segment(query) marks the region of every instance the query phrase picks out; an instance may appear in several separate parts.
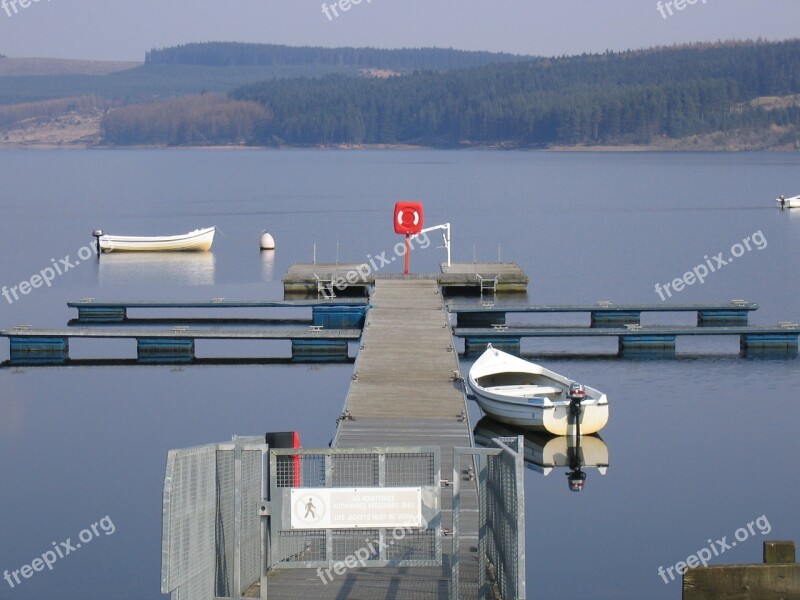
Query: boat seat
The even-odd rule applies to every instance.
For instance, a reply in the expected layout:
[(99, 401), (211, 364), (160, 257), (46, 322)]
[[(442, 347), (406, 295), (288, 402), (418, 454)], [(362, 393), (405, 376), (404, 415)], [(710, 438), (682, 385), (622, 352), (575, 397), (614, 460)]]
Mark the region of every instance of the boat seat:
[(559, 387), (550, 386), (528, 385), (506, 385), (487, 387), (486, 390), (497, 393), (521, 397), (554, 394), (560, 394), (564, 391)]

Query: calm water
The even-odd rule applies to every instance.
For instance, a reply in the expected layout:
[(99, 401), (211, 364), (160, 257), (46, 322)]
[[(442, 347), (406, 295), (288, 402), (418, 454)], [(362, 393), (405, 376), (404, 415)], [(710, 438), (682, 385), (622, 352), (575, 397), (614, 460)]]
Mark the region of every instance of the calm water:
[[(0, 325), (62, 326), (75, 314), (64, 303), (81, 298), (138, 299), (279, 298), (281, 276), (292, 262), (310, 262), (315, 241), (318, 260), (353, 260), (390, 250), (398, 240), (391, 230), (391, 206), (396, 199), (423, 199), (427, 224), (452, 222), (454, 261), (514, 259), (531, 275), (531, 303), (660, 302), (653, 286), (669, 282), (712, 256), (761, 231), (765, 243), (672, 297), (677, 302), (713, 302), (744, 298), (761, 304), (751, 321), (761, 324), (800, 319), (800, 215), (776, 210), (774, 196), (800, 194), (800, 154), (576, 154), (504, 152), (148, 151), (28, 152), (0, 151), (0, 285), (13, 286), (68, 255), (73, 263), (95, 227), (118, 233), (164, 234), (215, 224), (220, 229), (212, 255), (145, 263), (135, 258), (110, 256), (84, 262), (11, 304), (0, 297)], [(563, 469), (546, 477), (529, 470), (526, 481), (528, 588), (534, 598), (681, 598), (680, 582), (664, 583), (657, 573), (703, 548), (764, 515), (772, 531), (751, 535), (712, 563), (760, 562), (762, 539), (800, 539), (797, 425), (800, 413), (797, 359), (739, 359), (737, 338), (679, 339), (677, 360), (634, 361), (614, 359), (615, 341), (527, 341), (523, 348), (556, 370), (605, 391), (611, 399), (612, 418), (603, 433), (611, 464), (605, 477), (590, 469), (583, 493), (569, 493)], [(159, 598), (161, 499), (166, 450), (277, 430), (300, 429), (305, 447), (327, 446), (346, 394), (352, 366), (255, 366), (0, 369), (0, 570), (18, 568), (107, 515), (116, 527), (12, 589), (0, 580), (1, 598)], [(434, 245), (412, 256), (413, 271), (434, 271), (445, 254)], [(258, 253), (258, 236), (264, 228), (274, 233), (279, 248), (273, 257)], [(252, 345), (245, 353), (288, 356), (285, 344)], [(107, 345), (111, 356), (134, 357), (133, 342)], [(73, 357), (93, 357), (99, 346), (73, 343)], [(645, 322), (692, 323), (691, 315), (668, 318), (645, 315)], [(217, 355), (229, 347), (198, 344), (198, 354)], [(557, 320), (581, 323), (583, 315)], [(0, 359), (9, 357), (4, 341)]]

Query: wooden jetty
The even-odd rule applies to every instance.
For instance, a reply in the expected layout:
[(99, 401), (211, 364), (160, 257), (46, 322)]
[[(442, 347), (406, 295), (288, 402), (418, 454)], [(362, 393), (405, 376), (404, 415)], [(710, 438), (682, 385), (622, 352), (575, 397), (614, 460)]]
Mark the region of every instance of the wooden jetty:
[[(215, 312), (219, 309), (309, 308), (312, 310), (311, 324), (327, 327), (348, 328), (361, 328), (367, 305), (364, 299), (341, 298), (328, 300), (324, 299), (249, 301), (239, 301), (222, 298), (215, 298), (208, 301), (198, 302), (105, 301), (98, 302), (90, 297), (76, 302), (69, 302), (67, 306), (78, 309), (78, 317), (75, 323), (82, 324), (97, 324), (128, 323), (139, 319), (130, 319), (128, 311), (132, 309), (140, 311), (158, 309), (211, 309)], [(216, 319), (217, 322), (225, 322), (225, 319)]]
[(522, 338), (533, 337), (591, 337), (617, 337), (619, 353), (645, 353), (649, 351), (674, 351), (676, 336), (738, 336), (740, 340), (740, 349), (743, 354), (750, 355), (761, 352), (779, 351), (797, 354), (800, 324), (787, 322), (774, 326), (686, 327), (674, 326), (650, 326), (632, 325), (624, 327), (566, 327), (562, 326), (540, 327), (497, 325), (492, 327), (474, 328), (455, 327), (453, 334), (464, 339), (466, 354), (473, 355), (484, 351), (487, 343), (511, 353), (519, 354)]
[[(456, 354), (438, 277), (379, 279), (375, 281), (368, 316), (352, 382), (333, 444), (338, 448), (390, 446), (441, 446), (442, 477), (451, 478), (454, 447), (472, 447), (472, 437)], [(353, 569), (324, 586), (313, 569), (278, 570), (269, 573), (269, 597), (286, 598), (314, 597), (318, 600), (348, 598), (448, 598), (453, 559), (448, 544), (444, 544), (442, 567)], [(469, 589), (471, 583), (477, 598), (478, 499), (475, 485), (464, 481), (460, 494), (459, 549), (460, 589)], [(452, 529), (452, 495), (445, 486), (442, 491), (442, 524), (445, 529)]]
[(69, 340), (76, 338), (107, 339), (135, 339), (137, 343), (137, 355), (139, 362), (162, 363), (189, 363), (195, 359), (195, 341), (199, 339), (210, 340), (290, 340), (292, 344), (292, 358), (296, 360), (340, 360), (348, 356), (348, 342), (358, 340), (361, 336), (361, 329), (326, 329), (320, 326), (313, 326), (303, 329), (298, 328), (238, 329), (221, 328), (213, 329), (194, 329), (186, 327), (162, 328), (103, 328), (35, 329), (26, 326), (0, 331), (0, 336), (10, 339), (10, 365), (65, 364), (69, 359)]
[[(721, 598), (756, 598), (766, 600), (797, 600), (800, 596), (800, 565), (796, 561), (796, 550), (794, 541), (789, 540), (763, 541), (763, 563), (705, 566), (694, 564), (683, 575), (683, 600), (715, 600)], [(672, 566), (662, 574), (665, 583), (669, 582), (667, 575), (676, 579)]]
[(599, 302), (593, 305), (525, 305), (485, 303), (481, 305), (450, 303), (447, 310), (457, 315), (457, 327), (481, 327), (506, 324), (507, 313), (589, 313), (591, 327), (610, 327), (641, 323), (641, 313), (646, 312), (697, 312), (697, 326), (747, 325), (749, 313), (758, 309), (758, 304), (740, 300), (734, 300), (729, 303), (707, 304), (614, 304), (610, 302)]
[(387, 279), (414, 279), (434, 281), (446, 293), (480, 294), (485, 293), (525, 293), (530, 279), (515, 262), (479, 263), (453, 263), (449, 266), (445, 264), (441, 265), (442, 273), (405, 275), (394, 273), (385, 273), (373, 268), (374, 259), (369, 263), (335, 263), (293, 264), (283, 279), (285, 297), (335, 298), (341, 296), (368, 296), (370, 287), (378, 280)]

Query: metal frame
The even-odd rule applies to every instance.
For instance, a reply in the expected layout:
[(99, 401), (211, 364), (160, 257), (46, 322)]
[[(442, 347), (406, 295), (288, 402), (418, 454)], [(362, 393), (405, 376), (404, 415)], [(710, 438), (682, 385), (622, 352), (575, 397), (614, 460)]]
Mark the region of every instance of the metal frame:
[[(459, 581), (460, 561), (459, 534), (461, 481), (463, 476), (461, 472), (461, 455), (473, 457), (478, 475), (479, 507), (478, 588), (480, 597), (487, 597), (487, 561), (491, 561), (499, 573), (498, 581), (501, 597), (525, 600), (526, 596), (525, 561), (524, 439), (522, 435), (515, 438), (495, 438), (491, 441), (497, 448), (454, 448), (453, 479), (453, 544), (452, 557), (451, 600), (459, 600)], [(516, 564), (512, 569), (511, 576), (507, 576), (507, 558), (513, 555), (507, 547), (497, 556), (491, 556), (491, 548), (487, 549), (488, 528), (501, 527), (505, 524), (491, 522), (489, 511), (488, 470), (490, 460), (499, 459), (510, 458), (514, 464), (513, 490), (502, 489), (502, 495), (513, 493), (518, 509), (515, 513), (516, 520), (512, 528), (505, 528), (515, 535)]]
[(322, 297), (328, 300), (335, 299), (336, 295), (333, 284), (333, 279), (329, 280), (320, 278), (315, 272), (314, 277), (316, 281), (317, 287), (317, 296), (318, 298)]
[[(191, 524), (187, 522), (182, 525), (189, 528), (188, 536), (196, 532), (211, 529), (213, 540), (212, 559), (191, 577), (194, 578), (203, 573), (213, 589), (203, 591), (203, 596), (218, 598), (213, 594), (217, 590), (218, 544), (216, 519), (220, 516), (218, 462), (219, 452), (233, 452), (233, 489), (228, 491), (233, 493), (233, 503), (232, 552), (233, 565), (231, 571), (232, 579), (229, 583), (230, 593), (225, 599), (240, 600), (252, 582), (242, 582), (243, 554), (249, 549), (243, 547), (244, 527), (245, 520), (243, 456), (245, 452), (260, 452), (260, 486), (258, 498), (262, 507), (265, 490), (265, 457), (268, 449), (262, 438), (251, 437), (241, 438), (234, 437), (233, 441), (217, 444), (212, 444), (181, 450), (171, 450), (168, 455), (164, 489), (161, 591), (171, 594), (173, 598), (183, 598), (193, 593), (183, 588), (194, 584), (192, 580), (175, 581), (175, 575), (170, 571), (172, 550), (186, 555), (188, 549), (171, 548), (172, 510), (173, 494), (176, 474), (175, 465), (179, 454), (192, 455), (208, 454), (204, 468), (206, 476), (213, 480), (215, 489), (211, 492), (215, 497), (213, 523), (202, 522), (196, 517)], [(259, 581), (261, 585), (260, 598), (266, 600), (267, 589), (266, 585), (267, 565), (264, 553), (267, 541), (266, 520), (261, 517), (258, 534)], [(179, 542), (194, 546), (198, 540), (181, 536)]]
[[(365, 567), (417, 567), (442, 566), (441, 491), (441, 466), (440, 447), (415, 447), (298, 449), (269, 449), (269, 456), (269, 551), (268, 569), (283, 569), (328, 567), (337, 562), (334, 556), (334, 536), (351, 534), (355, 537), (363, 538), (366, 531), (376, 532), (379, 540), (378, 558), (363, 561)], [(404, 487), (387, 481), (386, 472), (386, 457), (393, 455), (430, 455), (432, 459), (432, 471), (420, 475), (420, 479), (409, 486), (422, 488), (423, 517), (427, 527), (421, 530), (433, 535), (433, 557), (429, 559), (390, 559), (387, 553), (388, 546), (384, 545), (391, 532), (385, 528), (368, 529), (320, 530), (304, 530), (303, 535), (324, 537), (324, 560), (281, 560), (281, 556), (290, 550), (281, 546), (282, 532), (290, 531), (288, 525), (291, 506), (289, 499), (290, 491), (297, 486), (278, 486), (278, 457), (283, 456), (315, 457), (322, 457), (324, 464), (324, 473), (321, 481), (311, 481), (307, 486), (301, 481), (301, 487)], [(340, 480), (334, 482), (333, 457), (345, 458), (349, 456), (360, 457), (377, 456), (377, 480), (366, 486), (363, 481), (347, 483)]]
[(499, 282), (500, 276), (499, 274), (493, 278), (489, 277), (485, 277), (480, 274), (476, 273), (476, 276), (479, 282), (480, 288), (480, 295), (489, 294), (495, 295), (497, 291), (497, 286)]
[(448, 223), (443, 224), (423, 229), (419, 233), (409, 236), (412, 240), (419, 237), (421, 235), (436, 230), (443, 230), (443, 240), (444, 246), (440, 247), (446, 249), (447, 253), (447, 266), (451, 267), (451, 224)]

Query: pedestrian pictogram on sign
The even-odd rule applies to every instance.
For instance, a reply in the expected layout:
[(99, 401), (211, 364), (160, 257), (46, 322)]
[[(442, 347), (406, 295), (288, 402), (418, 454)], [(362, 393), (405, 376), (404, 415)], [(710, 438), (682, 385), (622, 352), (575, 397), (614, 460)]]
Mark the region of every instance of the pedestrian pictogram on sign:
[(334, 529), (423, 527), (422, 512), (422, 493), (420, 487), (390, 488), (299, 488), (291, 490), (291, 529)]
[(313, 492), (298, 490), (292, 490), (292, 525), (295, 529), (295, 523), (299, 524), (299, 528), (313, 528), (318, 527), (323, 523), (328, 512), (326, 503), (320, 495)]

